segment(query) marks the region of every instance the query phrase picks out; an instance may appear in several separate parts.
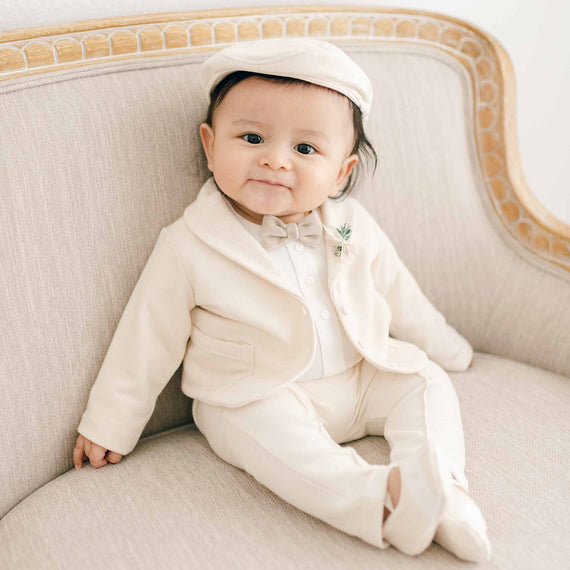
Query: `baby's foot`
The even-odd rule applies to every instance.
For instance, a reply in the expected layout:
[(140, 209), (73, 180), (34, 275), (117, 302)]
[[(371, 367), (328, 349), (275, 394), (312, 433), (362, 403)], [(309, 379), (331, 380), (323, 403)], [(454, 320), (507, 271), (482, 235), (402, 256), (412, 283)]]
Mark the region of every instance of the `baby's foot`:
[(462, 560), (477, 562), (489, 559), (491, 555), (491, 548), (487, 533), (487, 526), (480, 510), (464, 489), (455, 483), (452, 487), (452, 493), (449, 508), (438, 525), (434, 538), (436, 542)]
[(388, 478), (386, 498), (384, 509), (383, 522), (385, 522), (387, 518), (397, 505), (398, 504), (401, 490), (401, 482), (400, 469), (396, 465), (390, 472)]
[(392, 511), (385, 518), (383, 529), (383, 537), (387, 542), (406, 554), (417, 555), (424, 551), (432, 542), (437, 526), (443, 514), (450, 491), (451, 482), (442, 476), (434, 445), (429, 442), (419, 453), (402, 458), (391, 471), (388, 478), (386, 498), (392, 500), (387, 502)]

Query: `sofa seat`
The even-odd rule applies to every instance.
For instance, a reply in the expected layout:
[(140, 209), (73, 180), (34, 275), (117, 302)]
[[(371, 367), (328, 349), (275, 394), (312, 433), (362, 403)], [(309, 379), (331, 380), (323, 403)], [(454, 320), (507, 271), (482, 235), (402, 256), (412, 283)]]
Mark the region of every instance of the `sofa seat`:
[[(0, 559), (6, 568), (157, 569), (289, 569), (450, 568), (465, 568), (464, 564), (434, 543), (421, 557), (407, 557), (392, 547), (383, 551), (343, 533), (293, 507), (256, 482), (253, 477), (218, 458), (193, 423), (144, 438), (120, 463), (96, 470), (86, 462), (81, 470), (70, 470), (28, 496), (4, 517), (0, 524)], [(476, 352), (474, 367), (465, 373), (450, 373), (459, 397), (464, 423), (467, 457), (466, 471), (472, 494), (486, 516), (494, 552), (492, 560), (476, 568), (564, 568), (570, 558), (570, 542), (564, 534), (569, 514), (557, 505), (568, 504), (569, 474), (560, 468), (570, 447), (570, 436), (564, 427), (570, 405), (570, 385), (565, 377), (490, 354)], [(389, 448), (383, 437), (367, 437), (349, 444), (370, 463), (380, 464), (389, 462)]]

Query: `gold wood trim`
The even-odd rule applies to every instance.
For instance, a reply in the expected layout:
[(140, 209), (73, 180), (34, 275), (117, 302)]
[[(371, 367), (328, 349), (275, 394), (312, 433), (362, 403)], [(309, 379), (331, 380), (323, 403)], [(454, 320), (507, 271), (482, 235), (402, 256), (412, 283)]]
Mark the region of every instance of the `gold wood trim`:
[(498, 41), (486, 32), (469, 23), (447, 15), (411, 9), (303, 5), (299, 6), (269, 6), (252, 8), (166, 13), (83, 21), (65, 25), (14, 30), (0, 33), (0, 82), (22, 76), (106, 62), (215, 50), (231, 43), (259, 38), (305, 36), (337, 41), (426, 44), (442, 50), (456, 58), (469, 73), (473, 85), (474, 125), (481, 170), (493, 208), (510, 235), (527, 250), (551, 263), (570, 271), (570, 226), (556, 218), (534, 196), (525, 181), (519, 154), (515, 111), (515, 79), (510, 58)]

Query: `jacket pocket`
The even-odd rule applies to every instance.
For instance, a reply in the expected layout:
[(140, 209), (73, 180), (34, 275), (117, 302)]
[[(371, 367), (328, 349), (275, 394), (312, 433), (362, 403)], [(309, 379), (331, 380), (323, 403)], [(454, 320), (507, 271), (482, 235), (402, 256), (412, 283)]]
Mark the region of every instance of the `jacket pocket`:
[(183, 364), (186, 375), (195, 386), (205, 387), (211, 390), (221, 390), (251, 375), (254, 369), (254, 348), (251, 344), (233, 342), (219, 339), (210, 336), (193, 326)]

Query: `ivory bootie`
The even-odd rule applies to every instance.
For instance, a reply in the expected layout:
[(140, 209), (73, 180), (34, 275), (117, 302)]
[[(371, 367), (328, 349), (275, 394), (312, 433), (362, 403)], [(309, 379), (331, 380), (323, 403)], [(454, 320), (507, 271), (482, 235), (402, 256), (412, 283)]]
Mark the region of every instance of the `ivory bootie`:
[(408, 456), (396, 462), (400, 470), (401, 486), (399, 502), (383, 524), (383, 536), (386, 541), (404, 553), (410, 555), (416, 555), (422, 552), (431, 544), (438, 525), (447, 507), (451, 491), (451, 482), (448, 477), (444, 477), (438, 460), (436, 449), (433, 443), (427, 442), (423, 449), (417, 454)]
[(444, 514), (438, 526), (433, 540), (439, 544), (459, 558), (466, 561), (477, 562), (489, 559), (491, 555), (491, 548), (487, 533), (487, 526), (480, 510), (473, 500), (457, 486), (453, 484), (449, 508)]

